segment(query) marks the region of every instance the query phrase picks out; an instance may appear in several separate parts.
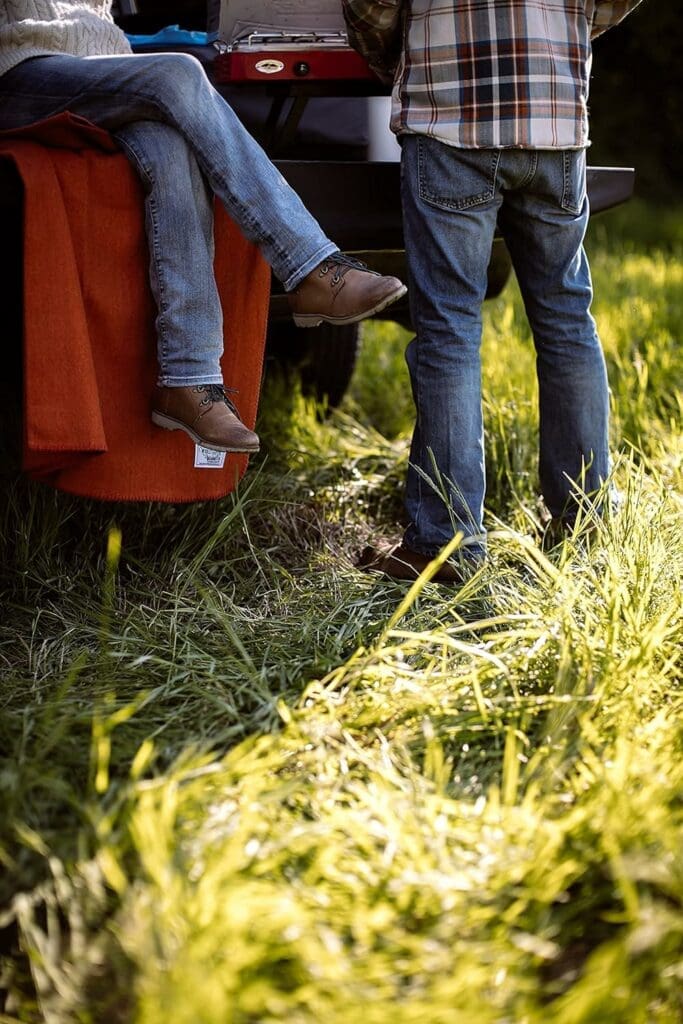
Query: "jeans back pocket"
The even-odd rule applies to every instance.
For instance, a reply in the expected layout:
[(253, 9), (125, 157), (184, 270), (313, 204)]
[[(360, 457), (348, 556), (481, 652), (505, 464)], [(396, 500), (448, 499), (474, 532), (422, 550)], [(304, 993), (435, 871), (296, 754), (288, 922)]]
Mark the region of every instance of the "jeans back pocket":
[(420, 198), (430, 205), (446, 210), (463, 210), (491, 202), (495, 196), (497, 171), (501, 150), (485, 149), (465, 149), (452, 147), (428, 136), (420, 136), (418, 140), (418, 184)]
[(561, 150), (561, 159), (562, 175), (560, 205), (567, 212), (577, 215), (581, 212), (586, 196), (586, 155), (585, 150)]

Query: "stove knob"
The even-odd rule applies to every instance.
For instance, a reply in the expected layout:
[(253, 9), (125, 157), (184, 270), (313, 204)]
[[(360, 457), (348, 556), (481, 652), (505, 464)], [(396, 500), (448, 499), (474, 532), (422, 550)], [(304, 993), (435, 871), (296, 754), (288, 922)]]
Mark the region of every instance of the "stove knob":
[(310, 66), (307, 62), (303, 61), (297, 61), (293, 67), (293, 71), (296, 76), (300, 77), (304, 77), (309, 74), (310, 70)]

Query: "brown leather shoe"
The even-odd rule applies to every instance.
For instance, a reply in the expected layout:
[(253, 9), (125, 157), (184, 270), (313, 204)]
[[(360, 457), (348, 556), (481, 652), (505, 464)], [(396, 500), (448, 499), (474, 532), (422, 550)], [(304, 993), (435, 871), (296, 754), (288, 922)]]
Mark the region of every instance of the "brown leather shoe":
[[(366, 571), (375, 571), (398, 580), (408, 580), (413, 581), (419, 577), (433, 559), (429, 556), (419, 553), (401, 544), (386, 548), (365, 547), (358, 562), (358, 567)], [(480, 564), (473, 559), (473, 566), (456, 565), (449, 561), (445, 562), (431, 577), (431, 581), (454, 584), (464, 583)]]
[(365, 264), (340, 253), (334, 253), (311, 272), (288, 297), (295, 324), (301, 327), (314, 327), (325, 321), (332, 324), (342, 325), (359, 321), (380, 311), (404, 295), (407, 291), (406, 287), (398, 278), (381, 275), (366, 268)]
[(553, 517), (545, 508), (540, 515), (540, 532), (539, 537), (541, 549), (545, 551), (549, 551), (567, 541), (578, 542), (589, 545), (598, 538), (598, 523), (584, 519), (577, 528), (576, 522), (572, 519), (561, 517)]
[(169, 430), (184, 430), (196, 443), (213, 450), (240, 453), (253, 453), (259, 451), (259, 437), (241, 422), (236, 408), (221, 385), (203, 384), (194, 386), (174, 387), (156, 386), (153, 399), (152, 419), (155, 424)]

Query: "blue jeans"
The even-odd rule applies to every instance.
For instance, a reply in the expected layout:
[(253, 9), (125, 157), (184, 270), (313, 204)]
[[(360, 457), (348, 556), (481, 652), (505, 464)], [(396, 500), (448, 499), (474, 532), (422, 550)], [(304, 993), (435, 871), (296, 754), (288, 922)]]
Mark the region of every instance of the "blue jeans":
[(210, 82), (196, 58), (182, 54), (153, 54), (79, 58), (65, 55), (30, 58), (0, 77), (0, 129), (19, 128), (66, 109), (113, 133), (140, 173), (145, 190), (145, 217), (150, 256), (150, 281), (158, 312), (156, 324), (161, 385), (182, 386), (197, 383), (221, 383), (220, 358), (223, 347), (222, 314), (213, 273), (213, 230), (212, 201), (214, 193), (246, 237), (256, 244), (287, 291), (292, 289), (321, 261), (337, 249)]
[(497, 222), (510, 252), (534, 338), (540, 403), (540, 484), (549, 513), (571, 522), (577, 511), (577, 486), (583, 494), (597, 491), (609, 473), (608, 434), (608, 386), (604, 359), (591, 311), (592, 285), (583, 243), (589, 213), (585, 182), (585, 151), (471, 150), (452, 148), (426, 136), (407, 135), (402, 138), (402, 195), (412, 318), (416, 335), (406, 353), (417, 412), (406, 487), (406, 505), (409, 521), (404, 540), (409, 547), (428, 555), (434, 554), (460, 530), (466, 535), (464, 554), (481, 558), (486, 546), (483, 516), (485, 477), (480, 355), (482, 312), (492, 243)]

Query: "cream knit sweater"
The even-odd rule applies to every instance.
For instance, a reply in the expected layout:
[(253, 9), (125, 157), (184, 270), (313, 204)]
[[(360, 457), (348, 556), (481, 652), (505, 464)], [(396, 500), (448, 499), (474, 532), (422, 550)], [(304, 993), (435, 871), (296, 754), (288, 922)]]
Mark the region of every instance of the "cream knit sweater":
[(0, 0), (0, 76), (29, 57), (57, 54), (88, 56), (131, 53), (131, 49), (123, 33), (113, 22), (110, 11), (111, 0)]

